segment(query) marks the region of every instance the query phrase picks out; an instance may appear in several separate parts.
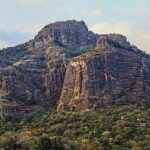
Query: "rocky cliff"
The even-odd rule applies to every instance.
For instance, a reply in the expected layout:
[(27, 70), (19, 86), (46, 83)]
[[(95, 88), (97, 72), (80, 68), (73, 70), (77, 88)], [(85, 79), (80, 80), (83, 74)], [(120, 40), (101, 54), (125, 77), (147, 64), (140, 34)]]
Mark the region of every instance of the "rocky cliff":
[(44, 104), (47, 102), (54, 105), (59, 98), (61, 91), (65, 73), (66, 67), (67, 62), (72, 58), (79, 55), (88, 49), (95, 46), (98, 35), (88, 31), (87, 27), (83, 21), (70, 20), (65, 22), (58, 22), (50, 24), (43, 28), (34, 39), (24, 44), (9, 48), (0, 51), (0, 95), (1, 99), (14, 100), (20, 101), (26, 104), (38, 104), (36, 103)]
[(132, 103), (140, 103), (144, 101), (150, 101), (149, 95), (150, 96), (149, 86), (150, 87), (148, 74), (150, 74), (149, 64), (150, 62), (150, 57), (146, 55), (139, 50), (135, 47), (130, 44), (124, 36), (120, 35), (111, 34), (109, 35), (101, 35), (97, 42), (97, 46), (96, 48), (81, 55), (77, 57), (72, 59), (67, 66), (65, 78), (63, 88), (59, 102), (58, 111), (67, 110), (80, 110), (95, 109), (99, 107), (108, 106), (115, 104)]
[(0, 50), (0, 99), (12, 101), (22, 102), (27, 105), (32, 104), (37, 104), (44, 105), (51, 104), (52, 106), (58, 103), (58, 111), (69, 109), (83, 110), (123, 102), (139, 102), (149, 99), (150, 87), (150, 56), (145, 54), (137, 48), (131, 45), (124, 36), (115, 34), (103, 35), (98, 35), (89, 31), (87, 27), (83, 21), (70, 20), (70, 21), (52, 23), (46, 26), (30, 41), (18, 46)]

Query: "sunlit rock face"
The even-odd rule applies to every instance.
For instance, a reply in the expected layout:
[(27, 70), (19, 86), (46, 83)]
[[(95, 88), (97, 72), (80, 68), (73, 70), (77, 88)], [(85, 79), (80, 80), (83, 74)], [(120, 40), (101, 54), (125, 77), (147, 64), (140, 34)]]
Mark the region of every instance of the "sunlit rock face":
[(89, 31), (87, 27), (83, 21), (77, 21), (71, 20), (69, 21), (52, 23), (43, 28), (34, 39), (24, 44), (9, 48), (0, 51), (0, 99), (20, 101), (26, 104), (50, 104), (55, 105), (60, 96), (61, 91), (64, 79), (66, 69), (66, 65), (70, 59), (74, 57), (79, 55), (91, 47), (95, 47), (98, 35), (95, 34)]
[(148, 81), (149, 79), (148, 75), (150, 72), (149, 64), (150, 62), (150, 57), (146, 55), (139, 50), (135, 47), (130, 44), (124, 36), (113, 34), (108, 35), (101, 35), (97, 42), (97, 46), (96, 48), (81, 55), (71, 60), (67, 67), (65, 78), (61, 95), (58, 107), (58, 111), (71, 110), (81, 110), (94, 109), (100, 107), (106, 106), (110, 106), (114, 104), (131, 103), (139, 103), (145, 100), (149, 101), (149, 89), (150, 85)]

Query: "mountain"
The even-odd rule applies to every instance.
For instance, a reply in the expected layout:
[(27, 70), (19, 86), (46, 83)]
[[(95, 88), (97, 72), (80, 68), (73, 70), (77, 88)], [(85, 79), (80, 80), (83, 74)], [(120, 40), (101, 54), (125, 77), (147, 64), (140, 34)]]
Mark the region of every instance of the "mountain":
[(79, 55), (90, 48), (95, 46), (98, 36), (90, 31), (89, 32), (87, 27), (83, 21), (69, 20), (71, 21), (53, 23), (46, 26), (42, 29), (34, 39), (24, 44), (13, 47), (8, 48), (0, 51), (0, 96), (2, 100), (5, 100), (22, 102), (27, 105), (34, 104), (51, 104), (56, 104), (56, 102), (59, 98), (61, 91), (65, 74), (66, 66), (67, 62), (72, 58)]
[(99, 35), (89, 31), (85, 23), (82, 21), (68, 20), (70, 21), (59, 22), (53, 23), (46, 26), (30, 41), (18, 46), (4, 49), (0, 52), (0, 96), (1, 100), (17, 101), (19, 103), (23, 103), (26, 105), (37, 105), (35, 104), (50, 106), (52, 107), (58, 103), (58, 111), (69, 110), (84, 110), (109, 105), (130, 102), (128, 103), (136, 102), (136, 103), (149, 100), (150, 86), (150, 79), (149, 75), (150, 71), (150, 56), (146, 54), (128, 42), (126, 37), (117, 34)]

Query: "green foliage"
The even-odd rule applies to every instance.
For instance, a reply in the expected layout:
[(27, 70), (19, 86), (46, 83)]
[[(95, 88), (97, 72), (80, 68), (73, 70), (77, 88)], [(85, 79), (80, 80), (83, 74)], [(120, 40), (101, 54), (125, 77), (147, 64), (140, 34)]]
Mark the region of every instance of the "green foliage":
[[(19, 121), (13, 122), (1, 122), (0, 127), (0, 148), (5, 150), (7, 147), (7, 145), (13, 145), (10, 147), (16, 146), (20, 148), (20, 150), (28, 149), (35, 150), (60, 150), (58, 149), (65, 150), (125, 150), (131, 149), (132, 150), (150, 150), (150, 108), (147, 106), (137, 106), (133, 105), (131, 106), (116, 106), (109, 108), (105, 108), (94, 111), (84, 112), (70, 112), (56, 113), (55, 111), (48, 113), (41, 113)], [(25, 136), (20, 136), (23, 134)], [(14, 140), (12, 143), (12, 139)]]
[(46, 136), (41, 136), (43, 137), (39, 137), (38, 139), (33, 140), (32, 146), (31, 149), (36, 150), (52, 150), (50, 149), (54, 150), (52, 149), (57, 150), (61, 150), (59, 149), (64, 150), (65, 150), (65, 148), (61, 140), (61, 138), (55, 138), (57, 137), (53, 138), (50, 138)]

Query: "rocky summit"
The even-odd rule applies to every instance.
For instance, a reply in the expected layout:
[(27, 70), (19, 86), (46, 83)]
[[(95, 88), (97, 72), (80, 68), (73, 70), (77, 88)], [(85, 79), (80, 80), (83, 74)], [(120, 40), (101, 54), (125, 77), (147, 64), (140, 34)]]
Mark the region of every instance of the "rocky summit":
[(44, 105), (51, 104), (56, 104), (60, 96), (61, 92), (67, 64), (70, 60), (72, 58), (79, 55), (92, 47), (95, 47), (98, 36), (90, 31), (88, 29), (84, 22), (80, 21), (70, 20), (71, 21), (59, 22), (53, 23), (46, 26), (36, 35), (34, 39), (21, 45), (14, 47), (7, 48), (0, 51), (0, 99), (5, 100), (22, 102), (27, 105), (36, 104)]
[(82, 21), (68, 20), (70, 21), (59, 22), (53, 23), (46, 26), (35, 36), (35, 38), (23, 44), (17, 46), (4, 49), (0, 51), (0, 100), (14, 101), (23, 103), (26, 105), (33, 105), (40, 104), (40, 105), (53, 107), (57, 105), (58, 111), (71, 110), (85, 110), (100, 107), (123, 103), (135, 103), (148, 102), (150, 94), (150, 56), (146, 54), (128, 42), (126, 37), (117, 34), (99, 35), (89, 31), (85, 23)]

